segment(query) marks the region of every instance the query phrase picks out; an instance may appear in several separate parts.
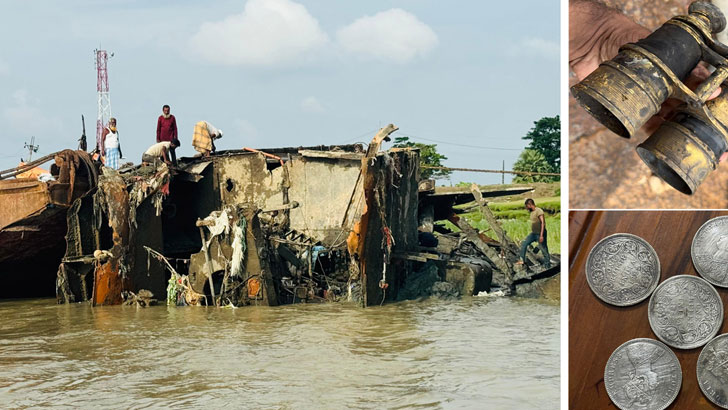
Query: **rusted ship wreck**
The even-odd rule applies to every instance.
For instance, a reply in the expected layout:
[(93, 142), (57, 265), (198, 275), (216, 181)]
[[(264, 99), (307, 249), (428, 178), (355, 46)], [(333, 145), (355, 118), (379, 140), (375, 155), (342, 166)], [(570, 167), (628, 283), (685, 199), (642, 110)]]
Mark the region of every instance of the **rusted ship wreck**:
[[(452, 205), (475, 200), (486, 216), (490, 214), (477, 186), (468, 192), (443, 192), (419, 178), (419, 152), (415, 149), (379, 150), (396, 127), (390, 125), (380, 130), (365, 150), (362, 144), (250, 150), (221, 151), (208, 158), (181, 158), (176, 166), (130, 166), (117, 171), (102, 167), (99, 172), (74, 168), (79, 182), (88, 175), (88, 189), (80, 184), (57, 210), (65, 219), (65, 250), (56, 269), (55, 292), (59, 303), (90, 301), (95, 305), (162, 301), (176, 305), (276, 305), (290, 303), (348, 300), (367, 306), (433, 294), (448, 296), (475, 294), (495, 286), (518, 291), (518, 283), (532, 283), (558, 275), (558, 266), (544, 270), (536, 256), (529, 252), (530, 269), (517, 269), (517, 247), (492, 218), (499, 240), (488, 239), (458, 218)], [(422, 239), (434, 231), (433, 220), (450, 219), (462, 232), (440, 234), (436, 244)], [(517, 188), (509, 194), (524, 192), (529, 188)]]

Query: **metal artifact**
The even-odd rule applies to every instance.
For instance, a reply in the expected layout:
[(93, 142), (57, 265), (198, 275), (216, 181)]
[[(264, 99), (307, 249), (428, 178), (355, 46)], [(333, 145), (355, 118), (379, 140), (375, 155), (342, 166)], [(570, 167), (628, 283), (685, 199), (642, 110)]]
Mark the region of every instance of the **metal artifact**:
[[(686, 103), (676, 109), (676, 115), (669, 121), (664, 122), (658, 130), (637, 148), (638, 154), (654, 173), (676, 189), (686, 194), (693, 194), (698, 186), (717, 165), (722, 154), (728, 150), (728, 98), (723, 96), (707, 101), (728, 77), (728, 46), (714, 40), (711, 35), (722, 31), (726, 25), (726, 19), (717, 7), (707, 2), (697, 1), (690, 5), (688, 15), (673, 17), (645, 39), (622, 46), (616, 57), (601, 64), (597, 69), (571, 89), (576, 100), (603, 125), (620, 136), (629, 138), (660, 110), (662, 104), (670, 97)], [(693, 91), (683, 82), (700, 61), (704, 61), (717, 69)]]
[(643, 239), (635, 235), (624, 233), (618, 233), (606, 237), (601, 240), (593, 247), (588, 256), (586, 266), (587, 281), (594, 294), (604, 302), (617, 306), (628, 306), (636, 304), (646, 299), (656, 288), (660, 278), (660, 266), (659, 259), (654, 249)]
[(699, 386), (704, 395), (713, 403), (723, 408), (728, 409), (728, 334), (722, 334), (711, 340), (702, 350), (698, 358), (696, 371)]
[(709, 220), (701, 226), (695, 235), (692, 242), (691, 251), (692, 260), (697, 272), (706, 280), (716, 286), (723, 287), (728, 287), (728, 216), (721, 216)]
[(662, 410), (669, 406), (675, 399), (681, 387), (682, 379), (682, 373), (679, 361), (670, 348), (658, 341), (646, 338), (637, 338), (624, 343), (615, 350), (607, 361), (604, 374), (604, 382), (608, 395), (613, 403), (620, 409)]
[(719, 295), (712, 285), (698, 276), (686, 275), (678, 275), (669, 278), (662, 282), (651, 296), (648, 308), (648, 317), (651, 328), (658, 338), (671, 347), (682, 349), (690, 349), (699, 347), (705, 344), (716, 335), (722, 325), (723, 317), (723, 306)]

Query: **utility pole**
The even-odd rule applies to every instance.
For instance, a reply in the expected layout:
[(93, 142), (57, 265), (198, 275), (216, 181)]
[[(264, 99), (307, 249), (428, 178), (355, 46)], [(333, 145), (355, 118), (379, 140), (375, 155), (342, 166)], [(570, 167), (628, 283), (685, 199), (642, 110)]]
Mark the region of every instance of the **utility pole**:
[(27, 142), (24, 144), (24, 148), (26, 148), (29, 150), (29, 154), (26, 162), (31, 162), (33, 153), (38, 151), (39, 147), (39, 145), (34, 145), (35, 137), (33, 136), (32, 135), (31, 142), (29, 145)]
[[(502, 185), (506, 184), (504, 182), (505, 176), (505, 172), (502, 172)], [(505, 171), (505, 162), (503, 159), (502, 171)]]
[(101, 153), (105, 150), (101, 145), (101, 138), (104, 127), (111, 116), (111, 106), (109, 90), (107, 63), (109, 57), (113, 57), (113, 52), (109, 55), (106, 50), (95, 49), (94, 51), (95, 55), (95, 64), (97, 72), (98, 113), (97, 120), (96, 147)]

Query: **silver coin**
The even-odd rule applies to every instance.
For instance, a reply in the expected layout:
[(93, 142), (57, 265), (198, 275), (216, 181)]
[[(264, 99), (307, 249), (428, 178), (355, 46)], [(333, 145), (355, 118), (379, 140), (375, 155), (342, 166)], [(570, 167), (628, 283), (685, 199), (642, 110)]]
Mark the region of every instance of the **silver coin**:
[(691, 255), (696, 271), (705, 279), (716, 286), (723, 287), (728, 287), (728, 216), (721, 216), (709, 220), (700, 227), (693, 239), (691, 247)]
[(698, 276), (686, 275), (677, 275), (667, 279), (660, 284), (651, 296), (648, 307), (648, 320), (653, 331), (660, 340), (672, 347), (682, 349), (690, 349), (699, 347), (707, 343), (718, 333), (723, 321), (723, 306), (719, 295), (712, 285)]
[(609, 358), (605, 367), (604, 379), (607, 392), (612, 402), (620, 409), (662, 410), (669, 406), (675, 399), (681, 387), (682, 379), (682, 373), (679, 361), (670, 348), (656, 340), (645, 338), (639, 338), (628, 341), (617, 348)]
[(723, 334), (713, 339), (704, 347), (699, 356), (697, 363), (697, 377), (700, 388), (706, 397), (715, 404), (723, 408), (728, 409), (728, 334)]
[(646, 299), (654, 290), (659, 282), (660, 274), (660, 265), (658, 257), (653, 248), (643, 239), (635, 235), (624, 233), (618, 233), (606, 237), (601, 240), (593, 247), (588, 256), (586, 264), (586, 271), (587, 281), (594, 294), (604, 302), (617, 306), (628, 306), (636, 304)]

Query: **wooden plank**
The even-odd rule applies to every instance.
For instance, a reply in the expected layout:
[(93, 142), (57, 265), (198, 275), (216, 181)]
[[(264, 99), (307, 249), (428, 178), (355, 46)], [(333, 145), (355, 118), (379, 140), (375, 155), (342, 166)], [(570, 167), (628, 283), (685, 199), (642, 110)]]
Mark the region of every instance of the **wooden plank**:
[[(604, 387), (604, 368), (609, 357), (618, 346), (631, 339), (641, 337), (656, 339), (649, 324), (647, 315), (648, 299), (631, 307), (615, 307), (601, 302), (592, 292), (588, 285), (584, 271), (588, 253), (597, 242), (610, 234), (622, 232), (638, 235), (650, 243), (657, 253), (661, 264), (661, 280), (680, 274), (697, 275), (691, 260), (690, 245), (696, 232), (702, 224), (711, 218), (728, 213), (723, 211), (572, 211), (569, 215), (569, 250), (570, 254), (569, 285), (569, 403), (570, 409), (614, 409)], [(670, 409), (714, 409), (699, 389), (696, 376), (696, 365), (701, 348), (688, 350), (672, 349), (680, 361), (683, 378), (681, 391)], [(716, 288), (724, 301), (728, 297), (728, 289)], [(728, 332), (728, 320), (724, 320), (720, 334)]]
[(488, 206), (485, 203), (479, 188), (476, 184), (472, 184), (470, 189), (481, 212), (481, 213), (495, 233), (500, 243), (505, 247), (517, 255), (516, 245), (505, 232), (498, 222)]

